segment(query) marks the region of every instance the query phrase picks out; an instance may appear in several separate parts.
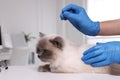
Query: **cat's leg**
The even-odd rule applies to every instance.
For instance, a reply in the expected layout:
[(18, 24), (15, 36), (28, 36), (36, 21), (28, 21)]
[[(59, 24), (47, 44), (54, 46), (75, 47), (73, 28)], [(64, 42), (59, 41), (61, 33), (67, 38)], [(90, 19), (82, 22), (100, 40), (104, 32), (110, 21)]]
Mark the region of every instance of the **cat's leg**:
[(114, 75), (119, 75), (120, 77), (120, 64), (111, 64), (110, 66), (111, 70), (111, 74)]
[(41, 66), (38, 67), (38, 71), (41, 72), (51, 72), (50, 65), (48, 64)]

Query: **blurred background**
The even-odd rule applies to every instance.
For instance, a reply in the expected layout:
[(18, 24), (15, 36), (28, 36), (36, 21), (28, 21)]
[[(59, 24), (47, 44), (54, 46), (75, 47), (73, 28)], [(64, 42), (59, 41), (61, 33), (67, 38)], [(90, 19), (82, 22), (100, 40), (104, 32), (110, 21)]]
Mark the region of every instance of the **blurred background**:
[[(120, 37), (118, 36), (104, 36), (91, 37), (84, 35), (77, 30), (67, 21), (61, 21), (59, 16), (63, 7), (69, 4), (74, 4), (84, 7), (87, 12), (90, 18), (94, 21), (102, 21), (116, 19), (120, 18), (120, 13), (119, 9), (120, 5), (119, 6), (120, 0), (0, 0), (0, 22), (2, 35), (7, 35), (7, 37), (3, 36), (4, 39), (7, 40), (5, 44), (8, 46), (10, 51), (7, 52), (11, 54), (12, 55), (8, 58), (7, 59), (10, 65), (23, 65), (36, 64), (40, 64), (40, 62), (37, 58), (35, 54), (35, 49), (36, 43), (39, 37), (39, 32), (42, 32), (46, 34), (50, 34), (54, 33), (55, 34), (59, 34), (64, 37), (80, 45), (81, 44), (87, 43), (88, 44), (94, 44), (97, 42), (104, 42), (111, 41), (120, 40)], [(5, 59), (2, 60), (6, 60), (6, 57)], [(3, 55), (2, 55), (3, 57), (5, 56)]]

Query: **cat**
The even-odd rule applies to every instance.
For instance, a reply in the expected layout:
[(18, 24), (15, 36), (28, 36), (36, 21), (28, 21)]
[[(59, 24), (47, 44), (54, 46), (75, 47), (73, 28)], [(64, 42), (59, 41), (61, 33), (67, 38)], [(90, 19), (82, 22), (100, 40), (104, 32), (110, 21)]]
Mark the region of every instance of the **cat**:
[(39, 59), (44, 62), (45, 62), (49, 63), (42, 66), (39, 66), (38, 71), (45, 72), (62, 73), (97, 73), (108, 74), (112, 74), (113, 70), (112, 71), (111, 66), (97, 67), (93, 67), (84, 63), (81, 59), (82, 55), (83, 57), (83, 52), (93, 46), (93, 45), (84, 44), (80, 46), (70, 41), (65, 39), (59, 35), (55, 34), (45, 35), (44, 33), (40, 33), (40, 39), (37, 44), (36, 47), (36, 52), (38, 56)]

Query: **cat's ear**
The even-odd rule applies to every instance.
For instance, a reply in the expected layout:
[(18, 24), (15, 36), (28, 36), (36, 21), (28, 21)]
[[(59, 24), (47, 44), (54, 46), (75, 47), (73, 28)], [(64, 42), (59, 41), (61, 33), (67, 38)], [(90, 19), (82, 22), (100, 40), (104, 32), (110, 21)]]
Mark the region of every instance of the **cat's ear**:
[(50, 40), (50, 41), (56, 48), (63, 49), (64, 43), (63, 38), (58, 36), (58, 37), (53, 38), (55, 39)]
[(39, 35), (40, 37), (44, 37), (46, 35), (44, 33), (40, 32), (39, 31)]

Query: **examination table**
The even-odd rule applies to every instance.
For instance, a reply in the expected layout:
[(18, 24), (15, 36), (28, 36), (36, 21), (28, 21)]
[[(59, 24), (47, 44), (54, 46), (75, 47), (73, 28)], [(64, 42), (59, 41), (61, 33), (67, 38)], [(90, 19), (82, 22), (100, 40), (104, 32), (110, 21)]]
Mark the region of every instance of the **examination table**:
[(38, 66), (9, 66), (9, 69), (7, 70), (2, 70), (2, 72), (0, 74), (0, 80), (120, 80), (120, 76), (116, 76), (105, 74), (78, 74), (76, 73), (72, 74), (68, 73), (70, 74), (66, 73), (58, 73), (42, 72), (38, 72), (37, 69)]

